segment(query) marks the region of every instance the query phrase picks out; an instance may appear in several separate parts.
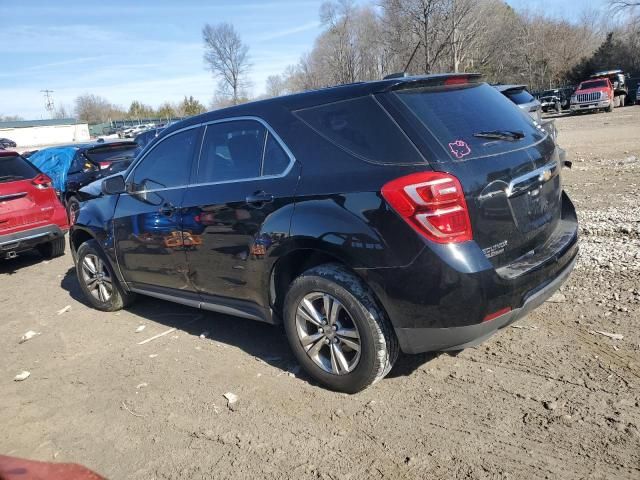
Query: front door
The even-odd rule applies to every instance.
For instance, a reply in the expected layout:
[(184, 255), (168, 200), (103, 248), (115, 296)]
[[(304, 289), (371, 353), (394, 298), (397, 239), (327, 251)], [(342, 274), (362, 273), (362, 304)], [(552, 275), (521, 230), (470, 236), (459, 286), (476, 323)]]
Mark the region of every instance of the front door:
[(255, 120), (230, 120), (207, 125), (197, 171), (193, 183), (186, 193), (184, 206), (190, 213), (184, 220), (185, 241), (194, 240), (187, 252), (193, 283), (205, 302), (234, 304), (236, 300), (265, 309), (269, 283), (263, 285), (270, 251), (288, 232), (299, 168), (278, 138), (262, 123)]
[(128, 193), (120, 195), (114, 217), (114, 232), (118, 262), (124, 278), (134, 288), (141, 288), (193, 290), (189, 283), (187, 263), (182, 235), (182, 227), (184, 212), (182, 208), (183, 198), (189, 181), (193, 159), (200, 136), (201, 128), (195, 127), (166, 136), (138, 163), (127, 179)]

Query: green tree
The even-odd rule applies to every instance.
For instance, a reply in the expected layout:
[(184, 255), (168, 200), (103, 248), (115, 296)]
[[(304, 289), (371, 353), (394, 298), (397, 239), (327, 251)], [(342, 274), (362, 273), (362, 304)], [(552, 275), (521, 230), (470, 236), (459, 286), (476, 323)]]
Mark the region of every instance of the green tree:
[(205, 106), (199, 101), (192, 96), (185, 96), (179, 107), (180, 112), (185, 116), (190, 116), (197, 115), (206, 111)]
[(167, 102), (165, 102), (159, 106), (157, 112), (158, 117), (165, 119), (169, 119), (173, 118), (177, 116), (176, 111), (174, 107), (171, 103)]
[(129, 107), (128, 116), (133, 119), (147, 118), (154, 117), (155, 113), (152, 107), (144, 104), (138, 101), (133, 101)]

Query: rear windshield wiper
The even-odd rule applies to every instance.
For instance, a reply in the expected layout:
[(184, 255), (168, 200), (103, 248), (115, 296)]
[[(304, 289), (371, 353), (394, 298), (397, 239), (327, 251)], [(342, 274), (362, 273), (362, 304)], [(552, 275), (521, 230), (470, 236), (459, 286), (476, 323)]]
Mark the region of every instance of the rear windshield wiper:
[(4, 182), (13, 180), (17, 180), (24, 179), (24, 177), (23, 176), (9, 175), (8, 176), (4, 176), (0, 177), (0, 182)]
[(521, 131), (497, 130), (492, 131), (484, 131), (472, 134), (475, 137), (480, 138), (495, 139), (500, 140), (515, 141), (519, 140), (525, 137), (525, 134)]

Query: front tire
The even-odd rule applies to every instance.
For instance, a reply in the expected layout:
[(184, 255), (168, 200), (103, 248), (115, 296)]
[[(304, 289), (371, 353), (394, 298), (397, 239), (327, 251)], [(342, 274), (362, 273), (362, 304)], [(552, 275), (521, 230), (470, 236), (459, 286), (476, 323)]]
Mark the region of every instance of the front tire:
[(397, 357), (399, 349), (397, 339), (384, 311), (378, 305), (372, 293), (360, 279), (339, 264), (326, 264), (308, 270), (293, 281), (286, 296), (284, 306), (284, 325), (290, 345), (297, 359), (307, 373), (320, 383), (333, 390), (348, 393), (357, 393), (381, 379), (389, 372)]
[(120, 284), (109, 262), (105, 257), (98, 244), (95, 240), (89, 240), (81, 245), (77, 251), (76, 269), (78, 281), (87, 301), (97, 310), (111, 312), (119, 310), (131, 304), (135, 299), (135, 294), (126, 292)]

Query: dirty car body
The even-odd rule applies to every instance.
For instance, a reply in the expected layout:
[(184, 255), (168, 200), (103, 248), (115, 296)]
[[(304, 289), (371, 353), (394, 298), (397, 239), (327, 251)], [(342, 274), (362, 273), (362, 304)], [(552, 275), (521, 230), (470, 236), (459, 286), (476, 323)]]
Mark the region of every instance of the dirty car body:
[[(366, 339), (386, 339), (388, 358), (394, 359), (393, 344), (406, 353), (462, 349), (478, 343), (537, 307), (557, 290), (573, 269), (577, 253), (577, 221), (574, 207), (562, 188), (560, 152), (551, 136), (477, 75), (451, 75), (402, 78), (355, 84), (260, 101), (196, 116), (167, 128), (123, 174), (103, 183), (106, 195), (86, 203), (72, 229), (70, 241), (75, 254), (103, 256), (118, 283), (122, 298), (137, 293), (270, 323), (284, 322), (292, 349), (305, 368), (322, 383), (337, 390), (356, 391), (367, 385), (359, 376), (368, 358)], [(358, 354), (352, 340), (327, 331), (322, 314), (308, 322), (318, 322), (317, 334), (300, 325), (306, 306), (293, 294), (305, 283), (305, 276), (313, 276), (316, 287), (329, 278), (349, 291), (382, 327), (372, 338), (361, 321)], [(361, 363), (356, 366), (333, 364), (333, 342)], [(306, 345), (318, 337), (331, 349), (331, 364), (321, 363), (322, 344)], [(328, 287), (323, 295), (335, 300), (340, 291)], [(324, 307), (329, 327), (334, 316)], [(102, 302), (95, 308), (112, 309), (112, 305)], [(298, 325), (299, 339), (288, 325)], [(81, 258), (77, 270), (83, 275)]]

